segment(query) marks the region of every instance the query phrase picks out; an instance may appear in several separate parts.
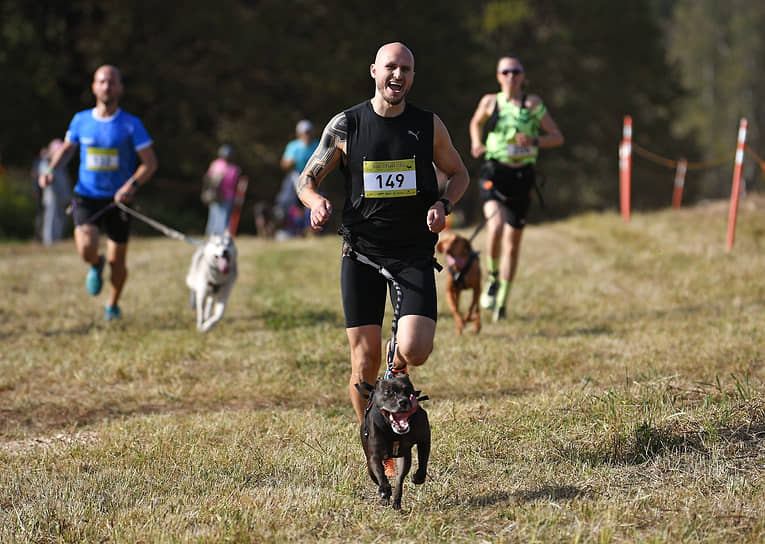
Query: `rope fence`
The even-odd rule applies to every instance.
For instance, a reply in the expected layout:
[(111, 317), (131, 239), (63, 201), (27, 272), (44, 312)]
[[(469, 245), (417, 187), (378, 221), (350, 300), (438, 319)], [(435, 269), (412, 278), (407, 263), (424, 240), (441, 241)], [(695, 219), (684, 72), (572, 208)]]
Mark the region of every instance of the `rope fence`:
[(747, 143), (745, 147), (746, 152), (750, 154), (753, 159), (757, 162), (761, 169), (764, 178), (765, 176), (765, 160), (760, 157)]
[[(668, 168), (675, 169), (685, 159), (674, 160), (667, 158), (652, 152), (642, 147), (637, 144), (633, 143), (632, 146), (636, 154), (654, 163)], [(688, 171), (708, 169), (720, 166), (731, 161), (735, 158), (735, 151), (727, 155), (714, 160), (691, 162), (686, 162), (686, 168)]]
[(740, 122), (736, 150), (730, 154), (711, 160), (690, 162), (683, 158), (676, 160), (666, 157), (642, 147), (632, 141), (632, 119), (629, 115), (624, 117), (623, 136), (619, 148), (620, 192), (620, 205), (622, 217), (625, 223), (629, 223), (630, 217), (632, 154), (637, 155), (646, 160), (660, 166), (675, 170), (674, 187), (672, 202), (672, 208), (679, 208), (681, 204), (686, 171), (695, 171), (718, 167), (733, 161), (734, 163), (728, 226), (727, 247), (728, 253), (732, 250), (735, 234), (735, 227), (741, 184), (741, 177), (744, 154), (747, 153), (760, 167), (765, 178), (765, 160), (756, 153), (746, 142), (746, 137), (748, 122), (744, 117)]

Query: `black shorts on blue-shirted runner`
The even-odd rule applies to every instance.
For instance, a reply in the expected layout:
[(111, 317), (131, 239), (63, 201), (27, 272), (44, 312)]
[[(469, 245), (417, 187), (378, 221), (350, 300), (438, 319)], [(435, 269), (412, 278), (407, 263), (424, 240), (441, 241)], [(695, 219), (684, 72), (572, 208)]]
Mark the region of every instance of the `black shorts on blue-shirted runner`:
[(92, 199), (75, 193), (73, 200), (73, 218), (75, 226), (80, 226), (84, 224), (93, 224), (103, 231), (110, 240), (120, 244), (127, 243), (130, 232), (131, 216), (122, 210), (112, 205), (115, 201), (111, 199)]

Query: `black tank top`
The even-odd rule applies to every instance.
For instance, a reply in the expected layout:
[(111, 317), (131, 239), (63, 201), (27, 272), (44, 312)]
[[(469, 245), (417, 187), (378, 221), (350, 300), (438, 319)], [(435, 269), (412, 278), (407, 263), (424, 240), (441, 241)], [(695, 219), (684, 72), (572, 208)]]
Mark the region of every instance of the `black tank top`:
[(420, 257), (432, 257), (438, 236), (429, 231), (426, 223), (428, 210), (438, 198), (438, 186), (433, 163), (433, 113), (407, 103), (403, 113), (395, 117), (383, 117), (374, 112), (370, 101), (366, 101), (345, 111), (348, 133), (346, 146), (347, 164), (341, 168), (345, 178), (345, 201), (342, 219), (344, 230), (350, 233), (352, 247), (365, 254), (397, 258)]

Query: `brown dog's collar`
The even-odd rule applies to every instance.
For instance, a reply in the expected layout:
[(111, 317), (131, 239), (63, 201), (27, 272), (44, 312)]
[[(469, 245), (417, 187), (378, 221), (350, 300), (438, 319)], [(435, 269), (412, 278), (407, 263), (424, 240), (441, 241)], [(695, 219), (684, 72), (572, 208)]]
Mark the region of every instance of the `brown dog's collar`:
[(464, 274), (468, 272), (475, 261), (478, 257), (478, 252), (474, 251), (471, 251), (469, 256), (461, 270), (453, 266), (449, 266), (448, 270), (452, 277), (454, 281), (456, 286), (461, 289), (465, 289), (464, 280)]

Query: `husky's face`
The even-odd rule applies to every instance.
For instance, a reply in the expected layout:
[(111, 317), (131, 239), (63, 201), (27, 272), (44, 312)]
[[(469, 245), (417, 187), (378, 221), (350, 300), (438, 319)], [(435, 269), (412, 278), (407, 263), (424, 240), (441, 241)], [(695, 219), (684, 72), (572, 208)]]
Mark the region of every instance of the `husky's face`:
[(211, 235), (206, 243), (204, 248), (205, 260), (216, 268), (220, 273), (225, 274), (229, 272), (231, 265), (236, 257), (236, 249), (230, 235), (227, 231), (220, 235)]

